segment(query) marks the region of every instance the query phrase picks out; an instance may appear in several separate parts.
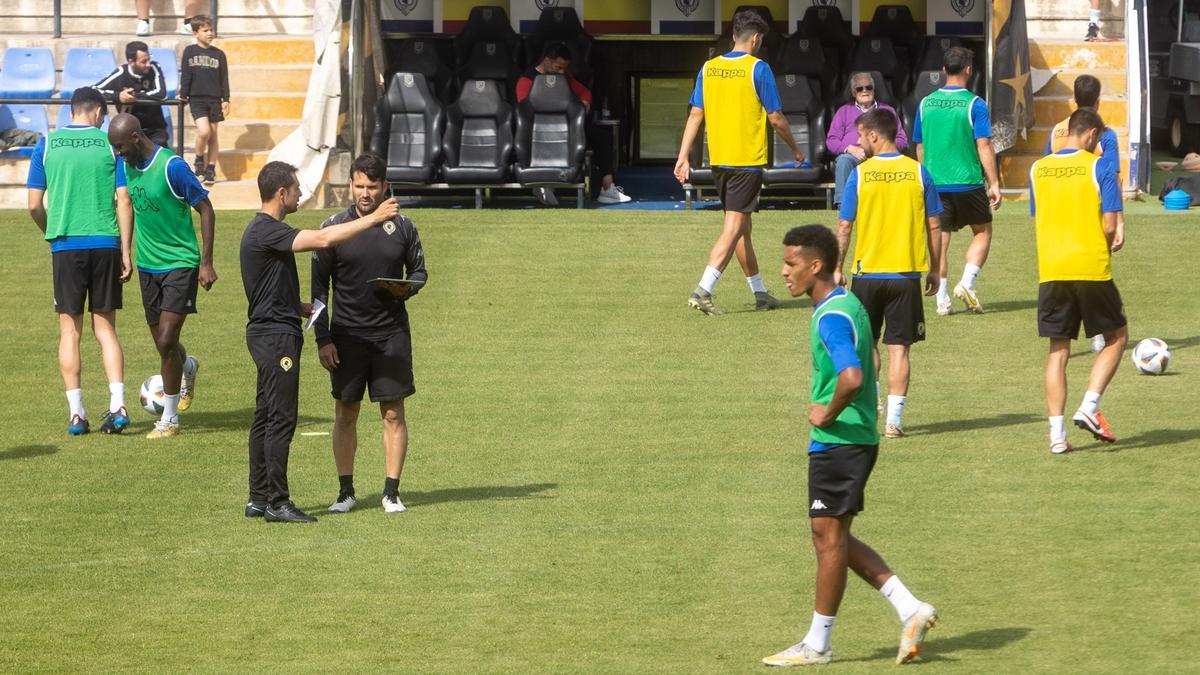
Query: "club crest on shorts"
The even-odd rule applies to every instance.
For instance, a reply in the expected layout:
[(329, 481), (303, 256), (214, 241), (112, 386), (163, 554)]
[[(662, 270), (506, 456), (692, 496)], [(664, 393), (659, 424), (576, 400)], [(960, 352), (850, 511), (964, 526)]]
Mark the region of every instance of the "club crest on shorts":
[(699, 8), (700, 0), (674, 0), (678, 11), (686, 17), (690, 16), (693, 13)]
[(382, 227), (383, 231), (388, 235), (392, 235), (396, 230), (396, 226), (393, 221), (389, 220), (384, 223)]
[(419, 0), (393, 0), (395, 6), (401, 13), (401, 14), (406, 16), (414, 10), (419, 3)]
[(279, 364), (280, 366), (285, 372), (290, 371), (294, 364), (292, 358), (285, 356), (280, 359)]
[(916, 327), (916, 331), (918, 336), (923, 337), (926, 332), (925, 324), (923, 321), (918, 323)]

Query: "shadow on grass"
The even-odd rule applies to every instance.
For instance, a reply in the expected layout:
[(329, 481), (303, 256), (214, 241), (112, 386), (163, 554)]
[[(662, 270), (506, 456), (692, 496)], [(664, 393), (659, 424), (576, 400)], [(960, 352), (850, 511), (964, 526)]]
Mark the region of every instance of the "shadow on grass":
[[(1001, 313), (1034, 309), (1037, 307), (1037, 299), (1026, 300), (1006, 301), (984, 304), (984, 314)], [(956, 302), (956, 313), (960, 314), (965, 313), (960, 308)]]
[(1145, 449), (1183, 443), (1194, 442), (1200, 440), (1200, 429), (1162, 429), (1143, 433), (1126, 439), (1119, 439), (1115, 444), (1101, 444), (1097, 447), (1089, 447), (1086, 451), (1101, 452), (1119, 452), (1128, 450)]
[[(1171, 351), (1175, 351), (1195, 346), (1200, 345), (1200, 336), (1194, 336), (1186, 338), (1171, 339), (1163, 338)], [(1133, 343), (1132, 347), (1137, 343)]]
[[(405, 506), (411, 508), (443, 503), (500, 500), (515, 500), (532, 498), (541, 499), (548, 499), (553, 497), (539, 493), (557, 488), (558, 483), (537, 483), (533, 484), (506, 486), (486, 486), (447, 488), (422, 492), (401, 490), (400, 496)], [(363, 506), (378, 508), (382, 497), (381, 493), (377, 492), (358, 499), (359, 507), (356, 511), (361, 510)], [(327, 503), (313, 506), (301, 507), (303, 511), (316, 513), (329, 507)]]
[[(244, 430), (248, 433), (254, 417), (254, 410), (251, 406), (238, 410), (211, 411), (201, 410), (190, 410), (180, 414), (182, 428), (186, 433), (201, 432), (211, 432), (237, 430)], [(298, 418), (297, 425), (297, 432), (308, 426), (316, 424), (326, 424), (332, 426), (332, 419), (328, 417), (321, 417), (301, 414)]]
[(915, 425), (905, 429), (906, 435), (910, 436), (939, 434), (940, 433), (981, 429), (1023, 424), (1037, 422), (1045, 418), (1029, 413), (1005, 413), (997, 415), (972, 419), (953, 419), (925, 424)]
[[(937, 640), (936, 633), (931, 633), (931, 639), (927, 640), (919, 658), (910, 665), (941, 661), (952, 662), (960, 660), (946, 655), (966, 651), (983, 651), (1000, 649), (1027, 637), (1033, 630), (1026, 627), (1012, 627), (981, 630)], [(846, 661), (874, 661), (895, 658), (896, 649), (892, 647), (880, 647), (872, 656)]]
[(0, 451), (0, 460), (5, 460), (22, 459), (52, 454), (59, 450), (58, 446), (44, 445), (25, 445), (11, 447)]

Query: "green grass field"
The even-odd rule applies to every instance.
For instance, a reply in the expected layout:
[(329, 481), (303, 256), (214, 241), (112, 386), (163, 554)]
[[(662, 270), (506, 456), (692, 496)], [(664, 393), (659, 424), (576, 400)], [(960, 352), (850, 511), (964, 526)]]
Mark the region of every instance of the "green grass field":
[[(236, 248), (249, 212), (218, 212), (217, 284), (184, 329), (185, 344), (202, 362), (195, 403), (175, 440), (146, 442), (152, 418), (138, 408), (125, 436), (68, 438), (56, 353), (49, 256), (26, 213), (0, 212), (8, 243), (1, 268), (0, 386), (0, 671), (88, 671), (753, 672), (760, 658), (800, 640), (811, 617), (814, 559), (807, 534), (806, 485), (809, 302), (791, 299), (784, 310), (757, 314), (736, 263), (716, 289), (723, 316), (709, 319), (684, 307), (718, 227), (717, 212), (617, 212), (561, 210), (410, 210), (424, 241), (431, 283), (411, 304), (418, 392), (408, 405), (412, 441), (401, 491), (408, 513), (387, 516), (378, 505), (383, 473), (378, 417), (364, 407), (356, 481), (364, 506), (345, 516), (322, 514), (338, 490), (328, 435), (333, 402), (310, 335), (302, 357), (301, 423), (292, 447), (290, 478), (295, 501), (322, 519), (313, 526), (276, 526), (244, 518), (247, 432), (253, 409), (254, 373), (243, 339), (245, 307)], [(1126, 358), (1102, 405), (1121, 440), (1104, 448), (1073, 429), (1074, 455), (1049, 455), (1041, 381), (1047, 343), (1036, 338), (1034, 232), (1024, 204), (1009, 203), (999, 213), (992, 257), (978, 285), (987, 315), (929, 316), (929, 340), (914, 350), (914, 383), (905, 417), (910, 437), (885, 443), (855, 532), (878, 549), (918, 595), (939, 606), (943, 619), (927, 643), (922, 672), (1167, 672), (1194, 669), (1199, 615), (1196, 387), (1200, 316), (1194, 269), (1182, 259), (1200, 247), (1195, 215), (1167, 216), (1154, 204), (1129, 206), (1127, 246), (1113, 262), (1135, 339), (1156, 335), (1173, 347), (1171, 373), (1157, 378), (1138, 376)], [(833, 637), (836, 673), (891, 667), (899, 631), (893, 609), (874, 591), (852, 577)], [(158, 367), (135, 286), (128, 286), (120, 319), (129, 393)], [(778, 241), (793, 224), (835, 222), (830, 211), (767, 211), (757, 216), (755, 237), (768, 286), (781, 296)], [(84, 399), (95, 425), (107, 399), (97, 346), (88, 334), (84, 346)], [(1072, 363), (1069, 406), (1077, 405), (1091, 360), (1082, 342)], [(958, 279), (965, 236), (952, 248), (952, 277)], [(313, 228), (325, 214), (305, 211), (291, 222)], [(307, 256), (300, 255), (302, 287), (307, 288)]]

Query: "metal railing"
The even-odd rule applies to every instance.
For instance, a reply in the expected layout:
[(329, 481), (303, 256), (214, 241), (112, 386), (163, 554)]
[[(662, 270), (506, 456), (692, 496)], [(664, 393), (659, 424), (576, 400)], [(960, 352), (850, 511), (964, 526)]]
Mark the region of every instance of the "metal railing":
[[(53, 38), (62, 38), (62, 0), (54, 0), (53, 5)], [(209, 4), (210, 8), (209, 17), (211, 18), (213, 26), (213, 32), (217, 34), (218, 14), (218, 0), (210, 0)]]
[[(174, 151), (177, 155), (183, 156), (185, 136), (185, 102), (177, 98), (173, 98), (164, 100), (143, 98), (138, 100), (139, 103), (149, 103), (174, 107), (178, 107), (174, 129), (176, 140)], [(71, 101), (67, 98), (0, 98), (0, 105), (43, 105), (56, 106), (69, 105)]]

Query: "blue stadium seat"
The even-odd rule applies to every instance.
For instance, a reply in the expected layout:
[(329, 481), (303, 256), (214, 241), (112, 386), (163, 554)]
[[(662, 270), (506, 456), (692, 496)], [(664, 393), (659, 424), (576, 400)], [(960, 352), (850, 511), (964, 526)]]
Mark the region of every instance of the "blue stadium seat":
[(167, 90), (167, 98), (174, 98), (179, 90), (180, 72), (174, 48), (153, 47), (150, 50), (150, 58), (159, 64), (162, 71)]
[(55, 89), (56, 72), (53, 53), (50, 48), (38, 47), (10, 47), (5, 50), (0, 70), (0, 98), (49, 98)]
[(71, 48), (67, 52), (64, 63), (60, 92), (60, 98), (69, 98), (77, 88), (95, 85), (111, 73), (116, 67), (116, 61), (112, 50), (107, 48)]
[[(50, 132), (45, 107), (41, 105), (0, 105), (0, 132), (14, 127), (40, 133), (44, 136)], [(0, 156), (9, 157), (26, 157), (31, 155), (33, 148), (31, 146), (0, 152)]]

